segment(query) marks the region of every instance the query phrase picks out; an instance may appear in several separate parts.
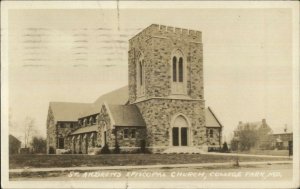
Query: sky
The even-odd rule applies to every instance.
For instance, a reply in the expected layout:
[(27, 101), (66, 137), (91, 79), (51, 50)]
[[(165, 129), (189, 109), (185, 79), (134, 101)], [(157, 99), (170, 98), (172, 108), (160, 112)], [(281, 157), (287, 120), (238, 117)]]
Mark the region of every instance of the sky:
[(128, 84), (128, 69), (127, 62), (128, 40), (144, 28), (154, 23), (202, 31), (203, 43), (204, 83), (205, 105), (210, 106), (224, 127), (224, 136), (227, 141), (239, 121), (247, 122), (261, 121), (264, 117), (275, 133), (283, 131), (284, 125), (291, 131), (292, 125), (292, 96), (293, 92), (292, 81), (292, 16), (289, 9), (147, 9), (141, 10), (137, 9), (106, 9), (22, 9), (10, 10), (8, 20), (9, 45), (8, 49), (9, 67), (9, 108), (12, 125), (8, 131), (23, 140), (25, 118), (33, 117), (39, 135), (46, 136), (46, 123), (49, 101), (86, 102), (93, 102), (101, 95)]

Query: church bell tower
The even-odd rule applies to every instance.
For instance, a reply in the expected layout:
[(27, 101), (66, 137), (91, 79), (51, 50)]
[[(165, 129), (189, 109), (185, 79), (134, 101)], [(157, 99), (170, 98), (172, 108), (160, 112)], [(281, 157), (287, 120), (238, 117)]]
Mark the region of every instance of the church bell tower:
[(203, 64), (203, 54), (202, 35), (199, 31), (170, 27), (162, 25), (153, 24), (148, 27), (129, 40), (128, 64), (129, 80), (129, 103), (137, 105), (147, 125), (148, 144), (157, 150), (172, 146), (200, 146), (205, 143), (205, 130), (204, 126), (205, 118), (204, 113)]

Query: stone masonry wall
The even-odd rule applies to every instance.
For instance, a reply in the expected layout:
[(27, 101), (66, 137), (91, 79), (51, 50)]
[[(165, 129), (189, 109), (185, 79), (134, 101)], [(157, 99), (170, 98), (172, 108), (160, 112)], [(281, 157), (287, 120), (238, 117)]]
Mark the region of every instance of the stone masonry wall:
[[(87, 153), (89, 148), (95, 148), (96, 146), (97, 148), (97, 133), (95, 132), (91, 132), (87, 133), (84, 133), (76, 135), (72, 135), (65, 138), (65, 140), (67, 144), (68, 148), (64, 148), (66, 149), (70, 149), (72, 153), (77, 154), (75, 153), (80, 153), (80, 152), (85, 154)], [(80, 136), (80, 139), (78, 139), (78, 136)], [(85, 134), (87, 136), (84, 138)], [(93, 135), (91, 134), (94, 133)], [(94, 144), (93, 142), (94, 139)], [(86, 148), (87, 147), (88, 147), (88, 149)], [(73, 138), (74, 136), (74, 140)], [(87, 146), (86, 145), (87, 142)]]
[(172, 119), (176, 114), (180, 113), (185, 115), (189, 119), (191, 132), (192, 142), (191, 146), (200, 146), (207, 143), (206, 134), (204, 111), (204, 101), (181, 100), (159, 99), (152, 99), (137, 103), (136, 103), (146, 123), (147, 127), (147, 147), (170, 147), (171, 132), (170, 134), (171, 127), (171, 123)]
[(113, 129), (112, 122), (109, 116), (107, 108), (105, 105), (103, 105), (100, 112), (99, 117), (99, 125), (97, 135), (97, 143), (98, 145), (102, 145), (103, 143), (104, 137), (103, 139), (102, 132), (103, 134), (105, 127), (105, 123), (106, 125), (107, 139), (107, 143), (109, 147), (113, 147), (115, 144), (115, 136), (112, 129)]
[[(208, 146), (211, 147), (209, 146), (214, 147), (220, 147), (222, 146), (221, 142), (222, 142), (220, 138), (222, 136), (222, 132), (220, 128), (213, 128), (207, 127), (207, 138)], [(211, 138), (210, 135), (210, 130), (213, 130), (213, 135)]]
[[(146, 140), (146, 128), (144, 127), (125, 127), (121, 126), (123, 127), (117, 127), (117, 140), (120, 147), (141, 147), (141, 140)], [(135, 138), (131, 138), (130, 136), (127, 138), (125, 138), (123, 137), (124, 129), (128, 129), (130, 134), (130, 132), (133, 128), (135, 131)]]
[(145, 92), (146, 98), (157, 97), (168, 97), (171, 93), (171, 66), (172, 52), (177, 49), (180, 49), (184, 54), (187, 66), (186, 69), (186, 75), (187, 79), (186, 90), (189, 97), (193, 99), (203, 99), (203, 57), (202, 55), (203, 51), (201, 37), (201, 32), (197, 31), (177, 28), (155, 25), (151, 25), (138, 34), (130, 40), (129, 49), (129, 99), (130, 103), (134, 103), (137, 99), (136, 92), (136, 61), (140, 52), (144, 53), (145, 69)]
[[(109, 116), (108, 111), (105, 105), (103, 105), (101, 111), (99, 118), (99, 127), (98, 132), (97, 143), (101, 145), (102, 144), (104, 139), (103, 138), (102, 134), (104, 131), (104, 123), (106, 123), (107, 131), (107, 143), (110, 148), (114, 148), (115, 146), (115, 131), (117, 134), (117, 140), (120, 147), (140, 147), (140, 143), (142, 139), (146, 139), (145, 135), (146, 135), (145, 131), (147, 130), (145, 128), (133, 127), (120, 127), (113, 128), (112, 122)], [(136, 131), (136, 138), (132, 138), (124, 139), (123, 136), (124, 129), (135, 129)]]
[[(49, 153), (50, 146), (52, 148), (53, 148), (55, 154), (55, 151), (58, 147), (58, 138), (60, 137), (64, 138), (64, 149), (72, 149), (71, 143), (68, 139), (68, 135), (75, 130), (79, 128), (79, 124), (78, 126), (77, 122), (65, 122), (55, 121), (55, 116), (54, 118), (52, 111), (50, 106), (48, 111), (47, 126), (47, 153)], [(63, 123), (65, 126), (65, 128), (61, 128), (61, 126), (59, 126)], [(71, 124), (73, 124), (73, 127), (71, 127)]]
[[(57, 135), (58, 139), (60, 137), (64, 138), (64, 149), (69, 149), (71, 148), (70, 144), (67, 139), (68, 135), (80, 127), (77, 122), (59, 122), (61, 121), (57, 122)], [(61, 127), (61, 124), (64, 124), (64, 128)], [(73, 124), (73, 127), (71, 127), (71, 124)], [(58, 148), (58, 143), (57, 146)]]

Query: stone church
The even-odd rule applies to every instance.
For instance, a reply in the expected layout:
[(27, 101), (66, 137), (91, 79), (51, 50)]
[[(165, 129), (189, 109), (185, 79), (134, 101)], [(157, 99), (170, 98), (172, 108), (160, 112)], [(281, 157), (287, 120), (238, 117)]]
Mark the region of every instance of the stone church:
[(129, 40), (128, 63), (128, 85), (99, 97), (94, 103), (50, 102), (47, 121), (47, 145), (48, 153), (58, 153), (61, 149), (68, 150), (72, 153), (90, 153), (96, 149), (101, 149), (105, 144), (112, 150), (117, 143), (122, 152), (130, 152), (140, 149), (143, 145), (152, 153), (200, 153), (210, 148), (220, 148), (222, 139), (222, 126), (210, 107), (205, 107), (203, 80), (203, 48), (201, 32), (197, 31), (160, 25), (152, 24)]

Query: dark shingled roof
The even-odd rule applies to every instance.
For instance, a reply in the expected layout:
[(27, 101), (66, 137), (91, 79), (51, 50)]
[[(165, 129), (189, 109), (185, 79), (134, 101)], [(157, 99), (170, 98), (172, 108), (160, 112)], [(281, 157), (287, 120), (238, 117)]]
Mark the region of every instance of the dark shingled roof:
[(206, 115), (205, 119), (206, 127), (222, 127), (222, 125), (217, 118), (213, 112), (210, 107), (209, 107), (205, 109), (205, 117)]
[(129, 98), (128, 93), (129, 93), (128, 89), (128, 85), (124, 87), (120, 88), (113, 91), (105, 94), (99, 97), (86, 111), (82, 113), (79, 117), (84, 117), (95, 114), (99, 113), (102, 105), (104, 102), (110, 104), (114, 104), (125, 105), (127, 102)]
[(80, 114), (88, 109), (91, 105), (90, 103), (82, 103), (64, 102), (50, 102), (50, 107), (53, 113), (53, 114), (55, 121), (77, 121)]
[[(53, 112), (54, 117), (56, 121), (76, 121), (80, 118), (99, 113), (102, 105), (106, 103), (111, 113), (112, 118), (115, 122), (115, 126), (146, 126), (142, 116), (138, 108), (134, 105), (125, 105), (128, 101), (128, 86), (126, 86), (100, 96), (94, 103), (82, 103), (60, 102), (50, 102), (50, 106)], [(206, 127), (222, 127), (222, 125), (217, 118), (209, 106), (205, 111), (206, 121)], [(93, 132), (88, 130), (92, 128), (95, 129), (92, 125), (90, 128), (88, 127), (81, 128), (75, 131), (73, 134), (79, 132), (84, 133), (89, 132)]]
[(140, 112), (138, 108), (134, 105), (117, 105), (107, 104), (108, 108), (113, 120), (115, 126), (142, 126), (142, 127), (146, 126), (146, 125)]
[(97, 132), (98, 130), (98, 125), (91, 125), (93, 126), (88, 126), (80, 128), (76, 130), (72, 133), (70, 135), (82, 134), (82, 133)]
[(14, 136), (10, 134), (9, 135), (9, 141), (18, 142), (16, 143), (21, 144), (21, 141), (17, 138)]

